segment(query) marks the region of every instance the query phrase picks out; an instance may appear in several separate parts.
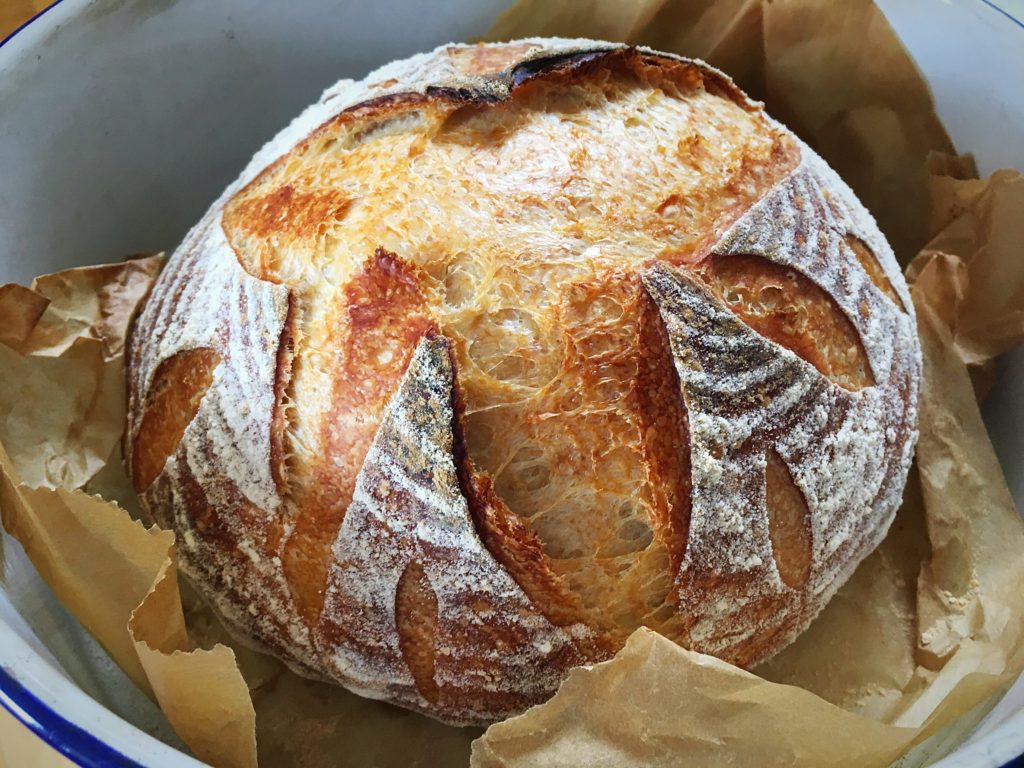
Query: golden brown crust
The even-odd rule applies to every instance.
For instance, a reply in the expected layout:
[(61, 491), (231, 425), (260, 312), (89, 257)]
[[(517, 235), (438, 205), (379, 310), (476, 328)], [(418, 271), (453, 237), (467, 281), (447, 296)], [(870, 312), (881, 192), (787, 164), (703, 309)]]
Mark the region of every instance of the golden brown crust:
[(802, 589), (810, 575), (812, 554), (810, 510), (802, 493), (795, 483), (788, 469), (776, 451), (769, 449), (766, 453), (766, 506), (768, 513), (768, 524), (773, 556), (782, 581), (788, 586), (795, 589)]
[(200, 401), (212, 382), (214, 370), (219, 362), (219, 355), (210, 348), (198, 348), (177, 353), (163, 360), (157, 368), (147, 392), (142, 410), (144, 414), (133, 448), (131, 474), (136, 492), (147, 489), (160, 473), (166, 461), (178, 445), (185, 430), (198, 410)]
[(904, 304), (897, 294), (891, 282), (885, 273), (878, 260), (867, 245), (855, 236), (847, 235), (845, 239), (846, 244), (852, 250), (861, 266), (875, 285), (881, 291), (897, 306), (909, 312), (909, 307)]
[(403, 572), (397, 583), (395, 598), (395, 624), (402, 656), (408, 666), (420, 694), (431, 704), (437, 704), (439, 692), (435, 678), (436, 638), (438, 615), (438, 603), (436, 594), (426, 576), (423, 566), (417, 561), (412, 561)]
[[(511, 513), (504, 501), (496, 494), (491, 476), (477, 470), (469, 456), (465, 441), (464, 404), (459, 387), (455, 387), (453, 404), (455, 415), (453, 456), (457, 470), (460, 489), (467, 502), (470, 514), (483, 546), (509, 574), (543, 615), (555, 626), (565, 627), (584, 621), (586, 617), (578, 599), (566, 589), (565, 584), (551, 568), (550, 560), (544, 555), (542, 543), (534, 530), (520, 518)], [(608, 654), (608, 647), (591, 649), (587, 656), (595, 659)]]
[[(534, 40), (499, 46), (449, 46), (330, 92), (243, 173), (177, 253), (138, 322), (130, 352), (129, 466), (148, 509), (181, 534), (182, 564), (234, 628), (305, 673), (454, 722), (488, 722), (545, 699), (572, 665), (606, 658), (638, 626), (651, 626), (687, 646), (748, 665), (779, 649), (804, 627), (884, 532), (895, 509), (913, 445), (918, 365), (912, 318), (892, 255), (870, 218), (830, 170), (722, 75), (699, 62), (607, 43)], [(215, 378), (187, 378), (180, 395), (166, 399), (167, 367), (189, 349), (208, 349), (220, 362)]]
[(320, 618), (332, 547), (350, 501), (352, 490), (387, 400), (394, 391), (421, 336), (435, 328), (420, 291), (417, 271), (386, 250), (379, 248), (344, 288), (344, 306), (339, 308), (336, 331), (330, 335), (339, 348), (333, 374), (335, 384), (323, 424), (322, 447), (330, 460), (315, 467), (311, 482), (288, 496), (294, 528), (283, 550), (284, 571), (307, 626), (314, 627)]

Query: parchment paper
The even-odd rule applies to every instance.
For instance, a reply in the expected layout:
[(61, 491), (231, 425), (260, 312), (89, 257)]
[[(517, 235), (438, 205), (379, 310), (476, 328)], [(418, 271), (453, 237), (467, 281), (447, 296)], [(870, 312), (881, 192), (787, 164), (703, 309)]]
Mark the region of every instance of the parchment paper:
[(823, 4), (806, 0), (684, 0), (620, 3), (613, 0), (525, 0), (500, 18), (490, 39), (549, 34), (619, 39), (704, 58), (726, 70), (829, 160), (871, 208), (908, 269), (926, 358), (918, 460), (891, 532), (797, 643), (751, 673), (684, 649), (643, 628), (612, 661), (574, 672), (550, 702), (487, 730), (456, 729), (292, 675), (280, 663), (236, 644), (186, 584), (176, 585), (172, 536), (131, 520), (132, 496), (120, 466), (118, 439), (123, 423), (122, 345), (125, 326), (157, 268), (153, 259), (43, 277), (31, 288), (0, 286), (0, 452), (0, 502), (5, 526), (23, 543), (48, 584), (141, 687), (154, 695), (181, 736), (200, 757), (218, 766), (255, 765), (254, 717), (262, 766), (465, 765), (471, 748), (473, 765), (745, 765), (886, 766), (910, 749), (902, 766), (924, 765), (956, 744), (1024, 666), (1024, 530), (980, 419), (976, 398), (991, 384), (993, 357), (1024, 340), (1024, 179), (1007, 170), (980, 182), (969, 158), (955, 156), (918, 72), (879, 11), (867, 0)]

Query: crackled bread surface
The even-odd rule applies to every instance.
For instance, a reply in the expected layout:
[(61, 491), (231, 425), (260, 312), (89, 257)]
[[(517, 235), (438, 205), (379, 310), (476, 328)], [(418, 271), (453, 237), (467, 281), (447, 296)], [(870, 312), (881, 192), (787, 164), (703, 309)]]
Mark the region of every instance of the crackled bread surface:
[(684, 645), (746, 666), (768, 657), (802, 631), (885, 532), (898, 505), (915, 441), (919, 354), (906, 286), (873, 220), (829, 167), (721, 74), (703, 64), (651, 51), (588, 41), (530, 40), (488, 46), (448, 46), (335, 86), (263, 150), (174, 254), (137, 322), (131, 339), (127, 466), (145, 507), (178, 533), (182, 566), (237, 632), (307, 674), (456, 723), (486, 723), (549, 697), (571, 666), (608, 658), (639, 625), (653, 628)]

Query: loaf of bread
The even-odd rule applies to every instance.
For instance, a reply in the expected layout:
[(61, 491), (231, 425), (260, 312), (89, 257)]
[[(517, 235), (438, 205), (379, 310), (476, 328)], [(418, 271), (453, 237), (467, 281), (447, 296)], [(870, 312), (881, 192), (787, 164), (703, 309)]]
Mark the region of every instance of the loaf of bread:
[(299, 672), (457, 724), (482, 724), (511, 715), (550, 696), (571, 667), (608, 658), (642, 625), (690, 648), (750, 667), (801, 633), (886, 532), (900, 500), (915, 442), (920, 359), (912, 304), (891, 249), (853, 193), (819, 157), (719, 72), (702, 63), (644, 49), (584, 40), (537, 39), (482, 46), (452, 45), (384, 67), (360, 82), (339, 82), (260, 152), (173, 254), (135, 324), (130, 341), (126, 465), (146, 510), (177, 533), (180, 566), (237, 634)]

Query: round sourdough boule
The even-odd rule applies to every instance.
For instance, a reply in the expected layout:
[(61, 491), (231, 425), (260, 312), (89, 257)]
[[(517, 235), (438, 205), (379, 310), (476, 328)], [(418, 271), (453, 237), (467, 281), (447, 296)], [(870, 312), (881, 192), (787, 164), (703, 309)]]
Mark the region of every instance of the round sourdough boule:
[(685, 646), (749, 667), (791, 642), (884, 536), (899, 502), (916, 439), (919, 351), (909, 294), (890, 249), (868, 212), (826, 164), (724, 76), (701, 62), (597, 41), (540, 39), (497, 45), (443, 47), (335, 86), (261, 151), (172, 256), (134, 327), (130, 343), (126, 464), (144, 507), (178, 534), (179, 563), (233, 630), (300, 672), (455, 723), (486, 723), (521, 711), (551, 695), (570, 667), (610, 657), (637, 626), (649, 626)]

